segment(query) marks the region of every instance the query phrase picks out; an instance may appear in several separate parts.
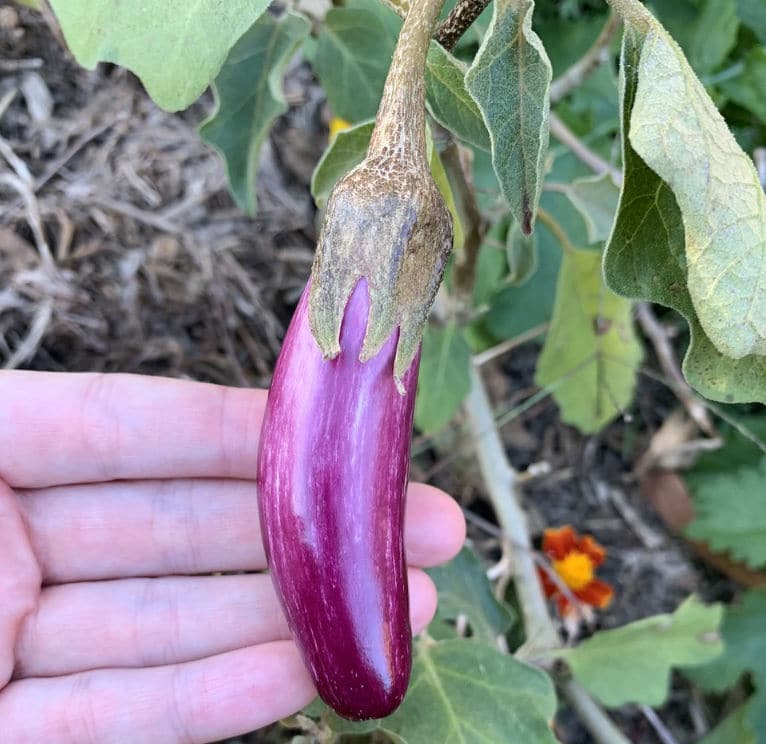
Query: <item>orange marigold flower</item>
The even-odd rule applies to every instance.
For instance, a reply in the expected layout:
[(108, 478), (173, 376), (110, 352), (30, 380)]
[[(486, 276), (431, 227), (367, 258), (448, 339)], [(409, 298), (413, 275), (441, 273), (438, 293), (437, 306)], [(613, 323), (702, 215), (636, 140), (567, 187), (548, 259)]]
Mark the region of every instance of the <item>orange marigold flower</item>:
[[(611, 586), (595, 577), (595, 570), (605, 561), (606, 551), (591, 535), (579, 535), (570, 525), (545, 530), (543, 538), (543, 551), (551, 561), (552, 567), (560, 581), (556, 582), (543, 569), (538, 570), (547, 597), (555, 599), (561, 616), (565, 616), (573, 613), (576, 609), (568, 596), (573, 596), (585, 604), (602, 609), (609, 605), (613, 596), (613, 590)], [(570, 591), (564, 594), (561, 585), (562, 584)]]
[(332, 143), (335, 139), (338, 133), (351, 127), (353, 125), (344, 119), (339, 117), (333, 116), (330, 121), (329, 126), (329, 142)]

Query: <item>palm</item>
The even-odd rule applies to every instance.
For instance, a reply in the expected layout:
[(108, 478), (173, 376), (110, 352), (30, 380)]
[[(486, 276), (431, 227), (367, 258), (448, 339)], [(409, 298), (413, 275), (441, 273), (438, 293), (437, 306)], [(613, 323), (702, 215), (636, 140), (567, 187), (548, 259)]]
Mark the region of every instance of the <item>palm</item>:
[[(9, 742), (206, 742), (254, 729), (300, 709), (315, 692), (291, 640), (267, 574), (246, 573), (266, 567), (259, 532), (253, 475), (265, 393), (141, 377), (1, 373), (0, 390), (0, 719)], [(457, 550), (463, 536), (462, 516), (447, 496), (427, 486), (411, 486), (408, 508), (407, 543), (409, 563), (419, 567), (445, 561)], [(414, 626), (424, 627), (435, 609), (435, 593), (429, 579), (418, 569), (409, 570)]]

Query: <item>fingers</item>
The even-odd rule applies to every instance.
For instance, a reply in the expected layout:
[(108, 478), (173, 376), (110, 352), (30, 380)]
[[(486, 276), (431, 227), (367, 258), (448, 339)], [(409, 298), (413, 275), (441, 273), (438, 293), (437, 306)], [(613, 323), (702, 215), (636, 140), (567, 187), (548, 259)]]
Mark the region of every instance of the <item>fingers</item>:
[[(16, 647), (17, 664), (15, 674), (17, 678), (61, 675), (102, 668), (161, 666), (199, 659), (237, 649), (288, 638), (290, 634), (268, 574), (190, 578), (136, 579), (57, 586), (44, 590), (38, 609), (22, 623)], [(429, 577), (413, 568), (409, 573), (410, 605), (413, 628), (416, 633), (430, 623), (436, 608), (436, 589)]]
[(59, 744), (150, 744), (206, 743), (248, 732), (296, 712), (313, 698), (315, 692), (294, 644), (286, 640), (237, 650), (189, 663), (145, 669), (101, 670), (47, 679), (34, 678), (13, 682), (0, 693), (0, 719), (3, 723), (3, 742), (55, 742)]
[(40, 591), (41, 579), (40, 572), (31, 549), (14, 494), (0, 481), (0, 690), (10, 678), (14, 665), (13, 652), (20, 626), (33, 610)]
[(121, 479), (185, 477), (254, 478), (258, 441), (266, 395), (265, 391), (231, 388), (202, 383), (134, 375), (74, 374), (0, 371), (0, 477), (13, 487), (26, 488)]
[[(182, 480), (178, 481), (146, 481), (68, 486), (23, 493), (20, 500), (35, 551), (41, 564), (46, 584), (102, 579), (263, 569), (265, 562), (260, 532), (255, 485), (249, 481), (221, 480)], [(461, 548), (466, 527), (459, 507), (449, 496), (430, 486), (411, 484), (408, 492), (405, 533), (408, 562), (420, 566), (434, 565), (448, 560)]]

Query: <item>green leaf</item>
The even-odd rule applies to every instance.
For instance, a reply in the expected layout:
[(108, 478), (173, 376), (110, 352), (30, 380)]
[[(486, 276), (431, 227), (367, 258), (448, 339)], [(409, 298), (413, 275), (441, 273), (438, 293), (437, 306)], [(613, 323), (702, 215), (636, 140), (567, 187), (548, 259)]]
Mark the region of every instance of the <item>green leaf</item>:
[(568, 663), (577, 679), (606, 706), (615, 707), (631, 702), (660, 707), (667, 700), (670, 672), (673, 667), (701, 665), (722, 654), (723, 648), (718, 632), (723, 614), (723, 606), (719, 604), (705, 606), (691, 596), (672, 614), (658, 615), (640, 620), (613, 630), (600, 631), (574, 648), (556, 652)]
[(701, 73), (711, 72), (720, 66), (735, 45), (739, 26), (736, 0), (703, 0), (695, 18), (689, 49), (689, 59), (694, 69)]
[(744, 561), (754, 568), (766, 566), (766, 469), (766, 456), (757, 465), (695, 477), (687, 477), (694, 500), (695, 518), (685, 532), (690, 537), (707, 542), (714, 550), (727, 551), (736, 559)]
[(542, 186), (544, 161), (548, 143), (549, 92), (551, 79), (551, 66), (539, 37), (532, 29), (533, 0), (496, 0), (491, 24), (466, 79), (468, 90), (480, 108), (490, 135), (493, 165), (505, 197), (515, 218), (527, 235), (531, 233)]
[[(696, 315), (709, 340), (723, 354), (733, 359), (766, 354), (766, 294), (762, 286), (766, 272), (766, 199), (751, 159), (741, 150), (675, 42), (648, 13), (633, 37), (640, 50), (637, 73), (638, 79), (630, 120), (629, 140), (636, 153), (672, 190), (683, 217), (688, 288)], [(621, 0), (626, 6), (646, 12), (637, 0)]]
[(508, 218), (502, 218), (490, 227), (485, 236), (478, 254), (473, 292), (473, 304), (478, 307), (488, 303), (495, 292), (503, 285), (503, 281), (508, 272), (505, 246), (509, 230), (509, 222)]
[(691, 340), (682, 367), (688, 382), (708, 398), (728, 402), (766, 401), (766, 358), (753, 355), (734, 360), (723, 355), (709, 340), (698, 321), (688, 288), (685, 234), (681, 212), (671, 189), (643, 161), (626, 135), (631, 125), (634, 101), (640, 82), (638, 73), (643, 41), (641, 35), (628, 28), (625, 33), (622, 54), (620, 83), (622, 112), (624, 180), (615, 225), (605, 252), (604, 266), (607, 283), (615, 291), (625, 296), (648, 300), (673, 308), (685, 317), (690, 326)]
[(754, 32), (761, 43), (766, 45), (766, 0), (738, 0), (738, 10), (739, 16), (743, 24), (747, 26)]
[(328, 721), (334, 732), (356, 734), (381, 730), (404, 744), (474, 744), (489, 744), (557, 744), (550, 726), (556, 707), (556, 698), (550, 678), (543, 672), (495, 650), (481, 640), (459, 639), (435, 643), (427, 638), (417, 644), (409, 690), (400, 708), (388, 718), (356, 725), (330, 714)]
[(267, 13), (260, 17), (234, 46), (215, 81), (216, 107), (212, 114), (200, 127), (200, 136), (219, 151), (225, 160), (231, 190), (239, 206), (252, 216), (256, 209), (256, 174), (261, 146), (276, 118), (288, 109), (282, 91), (282, 75), (287, 64), (300, 43), (309, 34), (310, 24), (305, 17), (289, 12), (278, 18)]
[(444, 565), (426, 570), (437, 586), (439, 601), (435, 622), (453, 621), (461, 614), (467, 617), (473, 636), (494, 644), (498, 636), (506, 633), (512, 625), (513, 617), (509, 607), (497, 601), (483, 566), (473, 551), (466, 545), (452, 561)]
[(744, 58), (744, 68), (738, 76), (725, 81), (720, 84), (721, 89), (729, 99), (748, 109), (766, 124), (766, 47), (753, 47)]
[(336, 137), (325, 151), (313, 174), (311, 182), (311, 193), (318, 207), (323, 208), (326, 204), (333, 187), (339, 179), (362, 161), (366, 155), (374, 125), (374, 120), (359, 123), (350, 128), (339, 132)]
[(739, 415), (733, 421), (739, 428), (724, 424), (719, 433), (725, 438), (724, 445), (717, 450), (701, 453), (691, 470), (687, 471), (687, 476), (693, 478), (703, 478), (710, 474), (724, 473), (740, 467), (756, 467), (766, 452), (766, 414)]
[(536, 381), (541, 387), (554, 386), (554, 396), (560, 408), (563, 420), (587, 433), (596, 432), (627, 408), (632, 401), (638, 366), (642, 358), (642, 350), (632, 324), (632, 303), (618, 296), (605, 287), (601, 279), (601, 253), (569, 248), (564, 254), (558, 281), (552, 322), (537, 366)]
[[(747, 592), (739, 606), (727, 608), (721, 628), (725, 649), (723, 654), (704, 667), (693, 670), (695, 681), (698, 672), (703, 672), (706, 679), (716, 681), (723, 680), (726, 687), (732, 684), (744, 673), (750, 671), (756, 690), (747, 705), (746, 721), (753, 730), (759, 733), (758, 743), (763, 744), (766, 734), (766, 635), (763, 631), (766, 620), (766, 590), (760, 589)], [(720, 691), (722, 686), (714, 685), (713, 689)]]
[(315, 62), (315, 69), (325, 91), (333, 114), (353, 123), (375, 117), (390, 63), (396, 36), (379, 15), (370, 9), (352, 8), (332, 8), (326, 15), (318, 37)]
[(521, 286), (533, 276), (538, 266), (537, 234), (524, 235), (516, 221), (515, 221), (508, 232), (506, 247), (507, 261), (509, 271), (507, 282), (514, 286)]
[(697, 743), (699, 744), (757, 744), (757, 737), (748, 722), (748, 704), (739, 707), (712, 731)]
[(578, 179), (568, 184), (557, 186), (571, 201), (581, 215), (586, 224), (588, 235), (588, 242), (592, 244), (606, 241), (609, 237), (617, 210), (619, 198), (619, 188), (608, 173), (597, 176), (590, 176)]
[(466, 66), (443, 48), (437, 42), (432, 42), (428, 55), (426, 68), (427, 106), (434, 119), (461, 139), (483, 149), (490, 149), (490, 139), (480, 110), (466, 88)]
[(270, 0), (233, 0), (223, 3), (218, 0), (199, 0), (191, 4), (185, 0), (168, 0), (158, 3), (150, 3), (143, 0), (51, 0), (51, 5), (58, 19), (68, 45), (78, 62), (88, 69), (94, 69), (98, 62), (111, 62), (129, 69), (139, 77), (152, 99), (162, 108), (173, 111), (185, 108), (200, 96), (219, 71), (231, 48), (239, 37), (262, 15)]
[[(444, 200), (452, 219), (453, 231), (453, 251), (457, 254), (463, 249), (464, 237), (463, 225), (457, 207), (450, 183), (442, 162), (441, 158), (437, 150), (433, 145), (431, 140), (431, 150), (429, 163), (432, 176), (437, 187)], [(427, 139), (430, 139), (430, 131), (427, 127)]]
[(419, 379), (415, 410), (415, 423), (418, 429), (427, 434), (440, 430), (450, 421), (470, 389), (469, 365), (471, 364), (471, 350), (465, 339), (454, 324), (441, 328), (428, 326), (423, 336)]

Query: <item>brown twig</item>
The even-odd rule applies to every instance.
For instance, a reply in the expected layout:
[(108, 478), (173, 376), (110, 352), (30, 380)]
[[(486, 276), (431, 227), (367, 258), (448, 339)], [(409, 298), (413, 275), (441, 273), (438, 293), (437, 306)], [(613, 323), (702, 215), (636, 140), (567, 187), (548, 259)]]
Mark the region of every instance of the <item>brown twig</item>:
[(701, 430), (713, 438), (717, 435), (706, 408), (686, 381), (682, 373), (674, 350), (668, 338), (667, 331), (657, 319), (647, 303), (641, 302), (636, 305), (636, 317), (645, 335), (651, 342), (663, 371), (670, 381), (673, 390), (694, 422), (698, 425)]
[(573, 153), (581, 161), (597, 174), (609, 173), (617, 185), (621, 185), (623, 178), (622, 172), (610, 164), (599, 155), (586, 146), (564, 123), (555, 113), (551, 112), (549, 116), (550, 133)]
[(586, 78), (609, 58), (609, 49), (621, 25), (621, 19), (612, 10), (602, 30), (592, 45), (584, 55), (567, 69), (564, 73), (552, 82), (550, 90), (550, 96), (551, 104), (555, 104), (566, 96), (574, 89), (582, 84)]
[(438, 42), (448, 50), (452, 49), (460, 38), (470, 26), (481, 14), (492, 0), (459, 0), (459, 1), (438, 28), (435, 37)]

